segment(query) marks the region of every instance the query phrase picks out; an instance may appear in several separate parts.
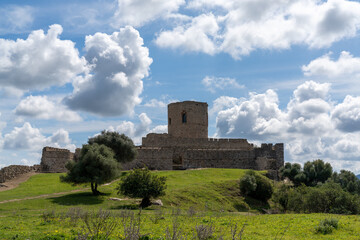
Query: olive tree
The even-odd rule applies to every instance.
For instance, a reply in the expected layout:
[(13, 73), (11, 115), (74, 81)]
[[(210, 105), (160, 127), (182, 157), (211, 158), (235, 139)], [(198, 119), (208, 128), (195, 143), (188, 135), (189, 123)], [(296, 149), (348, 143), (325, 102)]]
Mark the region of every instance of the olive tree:
[(87, 144), (95, 144), (95, 143), (100, 145), (102, 144), (112, 149), (114, 153), (115, 160), (121, 163), (129, 162), (135, 159), (136, 155), (136, 149), (132, 140), (124, 134), (121, 134), (117, 132), (108, 131), (104, 130), (98, 135), (89, 139)]
[(64, 176), (60, 176), (60, 180), (64, 182), (75, 183), (75, 184), (84, 183), (90, 183), (92, 192), (95, 195), (99, 195), (100, 193), (97, 189), (98, 185), (106, 183), (111, 181), (115, 179), (119, 176), (120, 170), (120, 164), (115, 160), (113, 151), (105, 145), (94, 144), (90, 145), (83, 145), (83, 148), (81, 149), (80, 156), (78, 161), (70, 161), (65, 165), (69, 172)]
[(139, 206), (143, 208), (147, 207), (151, 205), (151, 200), (149, 199), (165, 195), (166, 183), (166, 177), (160, 177), (156, 175), (151, 174), (151, 172), (147, 169), (135, 169), (130, 172), (122, 181), (117, 187), (118, 193), (133, 198), (143, 198)]

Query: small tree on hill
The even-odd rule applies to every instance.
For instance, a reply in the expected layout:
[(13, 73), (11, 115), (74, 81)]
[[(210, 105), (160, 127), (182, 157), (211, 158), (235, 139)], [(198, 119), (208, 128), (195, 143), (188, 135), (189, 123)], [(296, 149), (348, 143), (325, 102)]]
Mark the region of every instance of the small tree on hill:
[(128, 174), (119, 185), (117, 189), (119, 194), (124, 194), (122, 195), (128, 196), (132, 198), (143, 198), (139, 206), (143, 208), (147, 207), (151, 205), (151, 200), (149, 199), (165, 195), (166, 183), (166, 177), (161, 177), (154, 175), (147, 169), (135, 169)]
[(99, 195), (100, 193), (97, 189), (98, 185), (106, 183), (111, 181), (118, 177), (120, 172), (120, 165), (114, 158), (114, 154), (112, 150), (104, 145), (93, 144), (91, 145), (83, 145), (78, 162), (70, 161), (65, 165), (69, 172), (64, 176), (60, 176), (60, 180), (64, 182), (68, 182), (77, 184), (82, 183), (91, 183), (91, 189), (94, 195)]
[(102, 144), (110, 148), (114, 151), (115, 156), (114, 156), (117, 161), (121, 163), (129, 162), (135, 159), (136, 155), (136, 150), (133, 141), (128, 137), (124, 134), (120, 134), (117, 132), (113, 132), (104, 130), (98, 135), (88, 140), (88, 144)]

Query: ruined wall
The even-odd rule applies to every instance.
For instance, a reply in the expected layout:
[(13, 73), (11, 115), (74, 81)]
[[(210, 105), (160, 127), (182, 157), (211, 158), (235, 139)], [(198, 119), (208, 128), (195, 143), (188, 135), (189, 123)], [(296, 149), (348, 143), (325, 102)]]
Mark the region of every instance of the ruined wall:
[(182, 102), (172, 103), (168, 105), (168, 131), (169, 135), (173, 137), (190, 138), (208, 138), (208, 111), (207, 113), (208, 104), (203, 102), (187, 101)]
[(12, 165), (5, 167), (0, 170), (0, 183), (3, 183), (16, 177), (29, 172), (39, 172), (40, 170), (40, 165), (29, 166), (19, 165)]
[(41, 168), (41, 172), (50, 172), (54, 173), (61, 172), (66, 172), (67, 170), (65, 167), (66, 162), (74, 159), (74, 153), (73, 153), (66, 149), (55, 148), (51, 147), (44, 147), (42, 153), (41, 164), (40, 162)]

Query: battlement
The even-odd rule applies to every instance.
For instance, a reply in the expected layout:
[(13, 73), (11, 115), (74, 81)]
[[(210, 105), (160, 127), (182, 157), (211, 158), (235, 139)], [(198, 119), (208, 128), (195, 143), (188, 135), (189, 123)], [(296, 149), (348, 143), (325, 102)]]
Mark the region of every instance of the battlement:
[(47, 152), (53, 151), (58, 152), (71, 152), (69, 151), (71, 150), (58, 148), (52, 147), (47, 146), (43, 148), (43, 153), (44, 151)]

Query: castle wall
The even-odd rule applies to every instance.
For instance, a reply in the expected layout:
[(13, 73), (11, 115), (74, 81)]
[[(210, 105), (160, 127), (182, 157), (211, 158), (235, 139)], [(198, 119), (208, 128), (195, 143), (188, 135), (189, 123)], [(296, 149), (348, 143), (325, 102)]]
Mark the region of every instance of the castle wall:
[(127, 170), (131, 169), (136, 168), (148, 167), (151, 170), (170, 170), (172, 169), (172, 165), (173, 149), (169, 148), (164, 149), (160, 148), (150, 148), (138, 147), (137, 150), (137, 154), (136, 159), (131, 162), (126, 163), (122, 163), (122, 169)]
[(221, 149), (230, 149), (247, 150), (251, 150), (255, 147), (253, 145), (248, 143), (247, 139), (230, 139), (208, 138), (183, 138), (173, 137), (167, 134), (161, 134), (150, 133), (146, 137), (142, 138), (142, 147), (184, 147), (188, 148)]
[(12, 165), (5, 167), (0, 170), (0, 183), (3, 183), (7, 181), (29, 172), (38, 172), (40, 169), (40, 165), (29, 166), (19, 165)]
[(66, 162), (74, 159), (74, 153), (73, 153), (66, 149), (62, 149), (50, 147), (44, 147), (42, 153), (41, 163), (40, 164), (42, 173), (43, 172), (49, 172), (53, 173), (62, 172), (66, 172), (67, 170), (65, 167)]
[(168, 105), (168, 131), (169, 135), (173, 137), (188, 138), (208, 138), (208, 111), (207, 113), (208, 103), (189, 101), (185, 101), (183, 102), (172, 103)]

